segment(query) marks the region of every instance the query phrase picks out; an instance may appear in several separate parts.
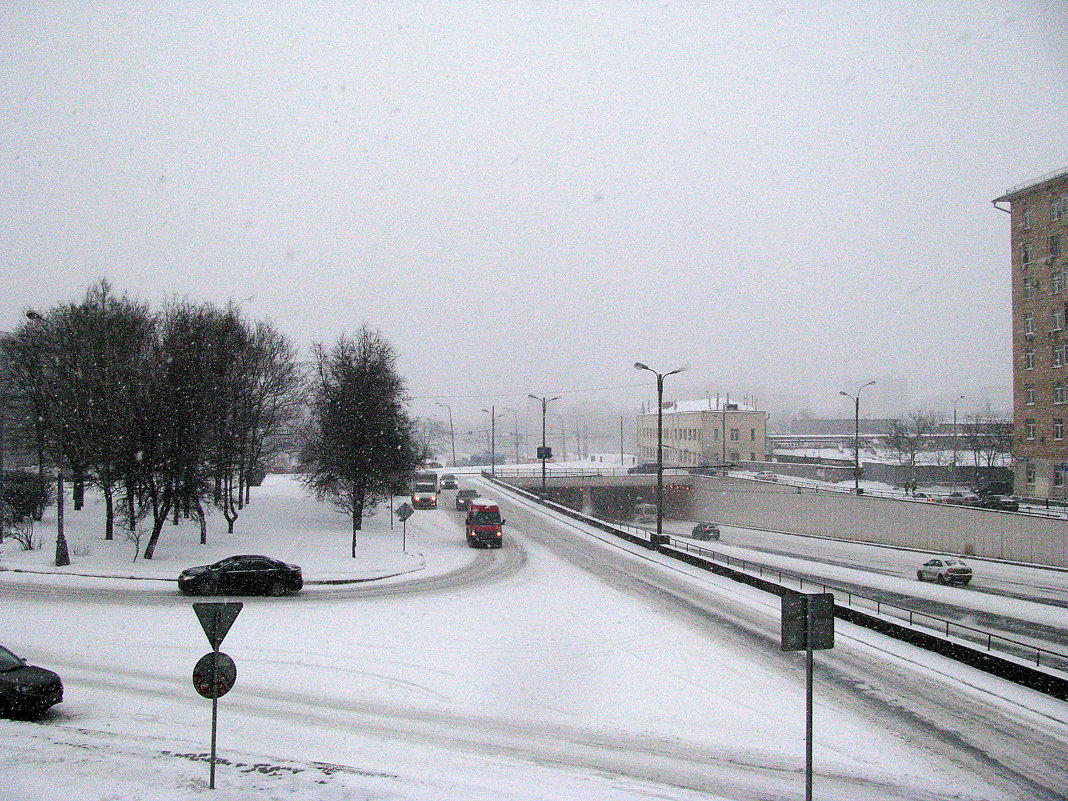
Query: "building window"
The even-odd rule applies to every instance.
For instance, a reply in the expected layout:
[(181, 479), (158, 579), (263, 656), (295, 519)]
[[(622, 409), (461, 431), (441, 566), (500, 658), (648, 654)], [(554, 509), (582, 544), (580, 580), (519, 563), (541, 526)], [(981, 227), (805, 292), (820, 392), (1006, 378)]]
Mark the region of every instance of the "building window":
[(1029, 348), (1024, 354), (1024, 369), (1030, 370), (1035, 368), (1035, 351)]
[(1062, 383), (1058, 383), (1054, 385), (1053, 395), (1054, 401), (1053, 399), (1054, 404), (1065, 404), (1068, 397), (1068, 393), (1066, 393), (1066, 386)]
[(730, 431), (730, 441), (740, 441), (740, 433), (739, 429), (732, 428)]
[(1034, 314), (1031, 312), (1026, 312), (1024, 319), (1024, 331), (1025, 335), (1033, 336), (1035, 332), (1034, 323)]
[(750, 433), (750, 437), (751, 441), (755, 441), (756, 439), (756, 430), (755, 428), (751, 428)]
[(1024, 206), (1022, 210), (1022, 225), (1025, 230), (1029, 230), (1032, 228), (1033, 220), (1033, 215), (1031, 209), (1026, 206)]
[(1025, 480), (1027, 484), (1035, 485), (1035, 479), (1036, 473), (1034, 464), (1031, 462), (1027, 462), (1025, 469)]
[(1025, 401), (1026, 405), (1035, 405), (1036, 401), (1036, 394), (1035, 389), (1033, 385), (1027, 385), (1024, 390), (1025, 397)]
[(752, 452), (750, 454), (750, 461), (756, 461), (756, 454)]
[(1028, 269), (1031, 265), (1031, 249), (1029, 244), (1021, 245), (1021, 264), (1023, 269)]
[[(1025, 299), (1032, 300), (1036, 297), (1037, 284), (1033, 279), (1025, 279), (1023, 283)], [(1055, 290), (1059, 292), (1059, 289)]]
[(1054, 470), (1054, 475), (1053, 482), (1054, 486), (1060, 487), (1064, 485), (1064, 473), (1059, 467)]
[(1057, 305), (1052, 312), (1052, 318), (1053, 330), (1059, 331), (1064, 329), (1065, 319), (1065, 311), (1063, 306)]
[(1025, 438), (1028, 440), (1036, 440), (1036, 424), (1034, 419), (1027, 419), (1024, 421), (1025, 433)]
[(1063, 367), (1068, 361), (1068, 343), (1055, 343), (1053, 347), (1053, 367)]
[[(1059, 269), (1051, 270), (1050, 283), (1050, 292), (1053, 294), (1058, 294), (1062, 291), (1064, 282), (1064, 275), (1063, 271)], [(1030, 297), (1034, 297), (1033, 292)]]
[(1053, 418), (1053, 438), (1056, 440), (1064, 440), (1064, 422), (1063, 418)]
[(1055, 258), (1061, 256), (1061, 244), (1060, 233), (1050, 235), (1048, 239), (1048, 246), (1049, 256)]
[(1062, 216), (1068, 212), (1068, 193), (1050, 197), (1050, 214), (1051, 220), (1056, 221), (1060, 220)]

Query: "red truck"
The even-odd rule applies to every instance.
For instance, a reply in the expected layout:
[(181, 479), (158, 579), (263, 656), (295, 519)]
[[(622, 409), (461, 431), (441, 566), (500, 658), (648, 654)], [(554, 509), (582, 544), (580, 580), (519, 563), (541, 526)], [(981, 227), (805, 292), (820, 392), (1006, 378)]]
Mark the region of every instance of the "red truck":
[(502, 528), (505, 522), (501, 517), (499, 506), (494, 502), (479, 498), (473, 498), (469, 503), (466, 519), (466, 537), (469, 547), (480, 547), (501, 548), (503, 539)]

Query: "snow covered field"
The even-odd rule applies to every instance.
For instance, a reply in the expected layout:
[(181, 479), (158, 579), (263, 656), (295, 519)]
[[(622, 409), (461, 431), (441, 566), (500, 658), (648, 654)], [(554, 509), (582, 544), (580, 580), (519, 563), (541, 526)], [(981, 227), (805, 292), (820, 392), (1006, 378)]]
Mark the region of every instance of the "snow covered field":
[[(774, 629), (774, 611), (752, 591), (715, 583), (705, 590), (685, 576), (673, 580), (705, 598), (684, 609), (660, 600), (651, 582), (658, 569), (567, 534), (544, 515), (506, 506), (508, 542), (500, 552), (467, 549), (450, 491), (438, 511), (418, 512), (408, 521), (405, 553), (400, 525), (384, 508), (366, 522), (355, 559), (350, 559), (348, 518), (306, 498), (293, 478), (270, 475), (229, 536), (221, 519), (213, 519), (207, 547), (198, 544), (196, 525), (166, 526), (154, 561), (133, 563), (130, 542), (103, 543), (100, 504), (67, 515), (67, 535), (76, 553), (67, 569), (49, 567), (55, 520), (42, 522), (43, 550), (17, 553), (6, 543), (0, 561), (0, 593), (5, 613), (0, 643), (64, 676), (67, 698), (40, 721), (0, 721), (0, 795), (5, 801), (175, 799), (389, 799), (451, 801), (493, 799), (771, 799), (803, 797), (804, 671), (797, 654), (784, 655), (742, 627), (750, 617)], [(899, 697), (884, 707), (854, 698), (846, 688), (853, 681), (836, 668), (816, 677), (816, 796), (823, 799), (1047, 799), (1065, 765), (1042, 752), (1018, 756), (1041, 784), (1032, 786), (986, 758), (952, 745), (987, 736), (967, 715), (940, 720), (941, 734), (914, 722), (923, 704)], [(190, 607), (173, 582), (180, 568), (243, 552), (261, 552), (303, 565), (307, 589), (295, 598), (249, 598), (221, 648), (237, 662), (238, 684), (220, 701), (218, 790), (207, 791), (210, 702), (195, 694), (190, 679), (193, 663), (210, 648)], [(1023, 703), (1002, 699), (998, 737), (1021, 725), (1061, 753), (1068, 737), (1066, 706), (1027, 691), (1012, 692)], [(904, 659), (885, 670), (909, 674), (919, 696), (953, 696), (936, 669), (911, 675)]]

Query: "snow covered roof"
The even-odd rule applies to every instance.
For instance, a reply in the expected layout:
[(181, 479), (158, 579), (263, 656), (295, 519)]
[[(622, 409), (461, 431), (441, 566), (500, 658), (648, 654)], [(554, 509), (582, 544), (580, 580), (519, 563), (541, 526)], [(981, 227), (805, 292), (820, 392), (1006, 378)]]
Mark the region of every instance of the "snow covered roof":
[[(749, 405), (732, 401), (724, 397), (708, 398), (685, 401), (665, 401), (663, 410), (664, 414), (701, 412), (702, 411), (723, 411), (725, 403), (728, 411), (735, 410), (745, 412), (754, 412), (759, 410)], [(656, 413), (655, 403), (646, 407), (643, 413)]]

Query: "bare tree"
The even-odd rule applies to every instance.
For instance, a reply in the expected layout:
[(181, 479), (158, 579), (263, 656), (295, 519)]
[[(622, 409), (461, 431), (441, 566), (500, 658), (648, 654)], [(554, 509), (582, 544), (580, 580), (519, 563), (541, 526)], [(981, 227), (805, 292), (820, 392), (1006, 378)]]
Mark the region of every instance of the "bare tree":
[(910, 482), (915, 484), (916, 478), (915, 470), (918, 456), (933, 440), (933, 436), (941, 419), (938, 414), (912, 410), (904, 419), (890, 421), (885, 438), (885, 444), (897, 462), (901, 465), (909, 468)]
[(1012, 423), (988, 409), (982, 413), (970, 415), (962, 428), (973, 457), (975, 467), (992, 467), (1001, 465), (1011, 452), (1012, 440)]
[(319, 344), (315, 350), (318, 367), (318, 379), (314, 391), (311, 419), (304, 432), (301, 454), (307, 469), (304, 482), (319, 498), (329, 500), (349, 514), (352, 520), (352, 557), (356, 556), (357, 532), (361, 530), (363, 515), (379, 501), (391, 497), (395, 488), (419, 464), (419, 455), (411, 421), (403, 408), (405, 384), (396, 371), (396, 353), (378, 331), (363, 326), (354, 338), (343, 337), (328, 351)]

